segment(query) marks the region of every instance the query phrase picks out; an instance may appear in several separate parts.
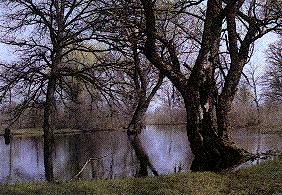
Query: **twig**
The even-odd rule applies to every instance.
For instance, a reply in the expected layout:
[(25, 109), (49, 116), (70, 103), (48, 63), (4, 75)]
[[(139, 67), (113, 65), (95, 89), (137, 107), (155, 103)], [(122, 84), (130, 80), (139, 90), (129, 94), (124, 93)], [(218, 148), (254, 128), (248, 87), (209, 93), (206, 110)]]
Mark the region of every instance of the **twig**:
[(71, 179), (69, 180), (71, 181), (78, 178), (82, 173), (88, 164), (92, 161), (101, 159), (106, 157), (110, 155), (111, 154), (107, 154), (107, 155), (101, 157), (93, 158), (89, 158), (84, 165), (80, 171)]

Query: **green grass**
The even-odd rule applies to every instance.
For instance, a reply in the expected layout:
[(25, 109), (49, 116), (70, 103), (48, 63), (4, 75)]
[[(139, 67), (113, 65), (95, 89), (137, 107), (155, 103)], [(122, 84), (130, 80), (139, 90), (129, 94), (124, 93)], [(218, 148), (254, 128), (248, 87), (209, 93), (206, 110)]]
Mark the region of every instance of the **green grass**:
[(151, 194), (155, 195), (160, 194), (208, 194), (255, 194), (277, 194), (282, 192), (282, 158), (271, 161), (265, 162), (259, 165), (252, 166), (235, 172), (216, 173), (208, 172), (186, 173), (176, 174), (165, 176), (142, 178), (131, 178), (116, 180), (108, 180), (80, 181), (64, 182), (55, 184), (45, 183), (28, 183), (12, 185), (0, 185), (0, 194), (124, 194), (141, 195)]

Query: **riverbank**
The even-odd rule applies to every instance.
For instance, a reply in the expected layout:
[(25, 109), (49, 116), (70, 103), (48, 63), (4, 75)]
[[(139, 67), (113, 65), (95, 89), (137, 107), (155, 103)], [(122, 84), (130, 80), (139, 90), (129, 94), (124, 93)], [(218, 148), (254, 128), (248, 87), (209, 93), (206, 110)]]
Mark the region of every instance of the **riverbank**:
[[(231, 132), (233, 131), (237, 131), (238, 129), (243, 129), (247, 132), (258, 132), (262, 134), (277, 134), (282, 136), (282, 124), (280, 125), (275, 125), (269, 126), (259, 125), (246, 127), (236, 127), (238, 128), (233, 127)], [(124, 128), (120, 127), (120, 128), (113, 129), (105, 128), (100, 128), (86, 129), (84, 130), (67, 128), (65, 129), (58, 129), (54, 130), (55, 135), (56, 134), (73, 134), (87, 132), (116, 131), (125, 131), (127, 130), (123, 127)], [(22, 135), (39, 136), (43, 135), (43, 129), (41, 128), (23, 128), (21, 129), (11, 129), (11, 135), (18, 136)], [(174, 126), (181, 127), (185, 128), (186, 124), (187, 123), (165, 124), (160, 124), (157, 123), (153, 124), (146, 124), (149, 126), (164, 126), (169, 127)], [(4, 129), (0, 129), (0, 136), (4, 136)]]
[[(56, 129), (54, 130), (54, 134), (64, 134), (62, 135), (69, 134), (76, 134), (93, 132), (110, 131), (124, 131), (124, 129), (106, 129), (94, 128), (90, 130), (84, 130), (67, 128), (65, 129)], [(11, 129), (11, 135), (14, 136), (43, 136), (43, 129), (41, 128), (25, 128), (23, 129)], [(3, 136), (4, 134), (4, 129), (0, 130), (0, 136)]]
[[(26, 128), (22, 129), (11, 129), (11, 135), (14, 136), (39, 136), (43, 135), (43, 129), (41, 128)], [(71, 134), (80, 133), (83, 131), (76, 129), (71, 129), (67, 128), (69, 129), (60, 129), (54, 130), (54, 133), (57, 134)], [(4, 130), (0, 130), (0, 136), (3, 136), (4, 134)]]
[(275, 160), (264, 162), (258, 165), (251, 166), (237, 171), (217, 173), (208, 172), (186, 173), (175, 174), (167, 176), (152, 177), (144, 178), (131, 178), (116, 180), (75, 181), (69, 182), (59, 182), (55, 184), (43, 183), (29, 183), (10, 185), (12, 184), (4, 184), (0, 185), (0, 194), (132, 194), (136, 195), (141, 194), (219, 194), (277, 194), (282, 193), (282, 159), (281, 157)]
[(251, 133), (262, 134), (260, 135), (267, 134), (275, 134), (280, 136), (281, 138), (282, 136), (282, 124), (278, 125), (280, 124), (266, 126), (266, 125), (261, 124), (259, 125), (250, 126), (244, 127), (232, 127), (230, 132), (229, 133), (229, 134), (232, 138), (232, 134), (237, 133), (239, 129), (240, 130), (243, 131), (247, 134)]

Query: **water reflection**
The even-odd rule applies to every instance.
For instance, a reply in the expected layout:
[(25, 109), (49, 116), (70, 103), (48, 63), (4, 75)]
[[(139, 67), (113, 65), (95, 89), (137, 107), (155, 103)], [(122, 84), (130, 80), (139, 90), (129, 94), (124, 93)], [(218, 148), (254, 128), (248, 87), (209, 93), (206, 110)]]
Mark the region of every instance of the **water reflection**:
[(243, 148), (252, 153), (256, 154), (260, 153), (264, 153), (271, 150), (277, 151), (281, 151), (282, 149), (282, 139), (280, 135), (276, 134), (261, 134), (259, 130), (250, 129), (244, 128), (243, 128), (232, 132), (230, 137), (231, 137), (234, 142), (239, 146)]
[(0, 181), (5, 182), (9, 181), (10, 182), (26, 181), (35, 180), (43, 180), (44, 178), (43, 156), (43, 152), (42, 150), (43, 146), (42, 139), (41, 140), (37, 138), (31, 137), (13, 137), (9, 145), (3, 145), (3, 139), (0, 140), (0, 151), (2, 155), (0, 157), (1, 174)]
[[(114, 132), (104, 131), (94, 133), (71, 135), (62, 135), (56, 136), (54, 156), (54, 172), (56, 179), (63, 180), (67, 180), (76, 175), (89, 158), (105, 157), (90, 163), (83, 172), (81, 176), (86, 179), (99, 178), (111, 179), (116, 178), (121, 178), (135, 175), (138, 169), (135, 154), (127, 140), (127, 136), (125, 132)], [(185, 172), (189, 171), (193, 157), (186, 135), (185, 126), (147, 126), (145, 130), (141, 133), (141, 142), (152, 163), (159, 173), (164, 174), (183, 171)], [(43, 152), (43, 140), (41, 136), (34, 137), (18, 136), (13, 136), (9, 145), (5, 145), (5, 141), (3, 137), (0, 138), (0, 182), (5, 183), (11, 183), (27, 181), (40, 181), (44, 180)], [(282, 150), (282, 144), (280, 135), (268, 134), (258, 135), (257, 133), (243, 130), (239, 130), (231, 135), (233, 139), (237, 144), (251, 152), (264, 152), (275, 149)]]
[(144, 147), (150, 159), (159, 173), (164, 174), (173, 173), (171, 172), (189, 171), (193, 159), (193, 155), (188, 142), (185, 126), (147, 126), (146, 130), (142, 132), (141, 136), (141, 140)]

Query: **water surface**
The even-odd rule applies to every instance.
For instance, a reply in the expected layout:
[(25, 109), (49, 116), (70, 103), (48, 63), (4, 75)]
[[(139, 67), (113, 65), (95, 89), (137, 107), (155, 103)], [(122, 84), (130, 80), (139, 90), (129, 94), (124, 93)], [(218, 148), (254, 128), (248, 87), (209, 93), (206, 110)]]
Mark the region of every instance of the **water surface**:
[[(85, 179), (101, 178), (108, 179), (128, 177), (136, 175), (138, 167), (134, 152), (128, 142), (126, 132), (116, 132), (102, 131), (84, 134), (66, 135), (57, 135), (55, 139), (54, 162), (54, 173), (57, 180), (68, 180), (78, 173), (88, 159), (103, 157), (103, 158), (93, 161), (86, 168), (81, 176)], [(192, 163), (193, 157), (186, 134), (185, 126), (173, 126), (147, 126), (140, 135), (142, 144), (150, 158), (153, 165), (161, 174), (167, 174), (175, 172), (188, 172)], [(44, 181), (43, 150), (43, 140), (42, 136), (36, 136), (32, 137), (24, 136), (13, 136), (10, 145), (5, 145), (3, 137), (0, 137), (0, 183), (10, 183), (30, 181)], [(254, 131), (248, 131), (241, 129), (232, 133), (231, 136), (235, 143), (252, 153), (263, 152), (270, 150), (282, 150), (281, 136), (274, 134), (260, 134)]]

